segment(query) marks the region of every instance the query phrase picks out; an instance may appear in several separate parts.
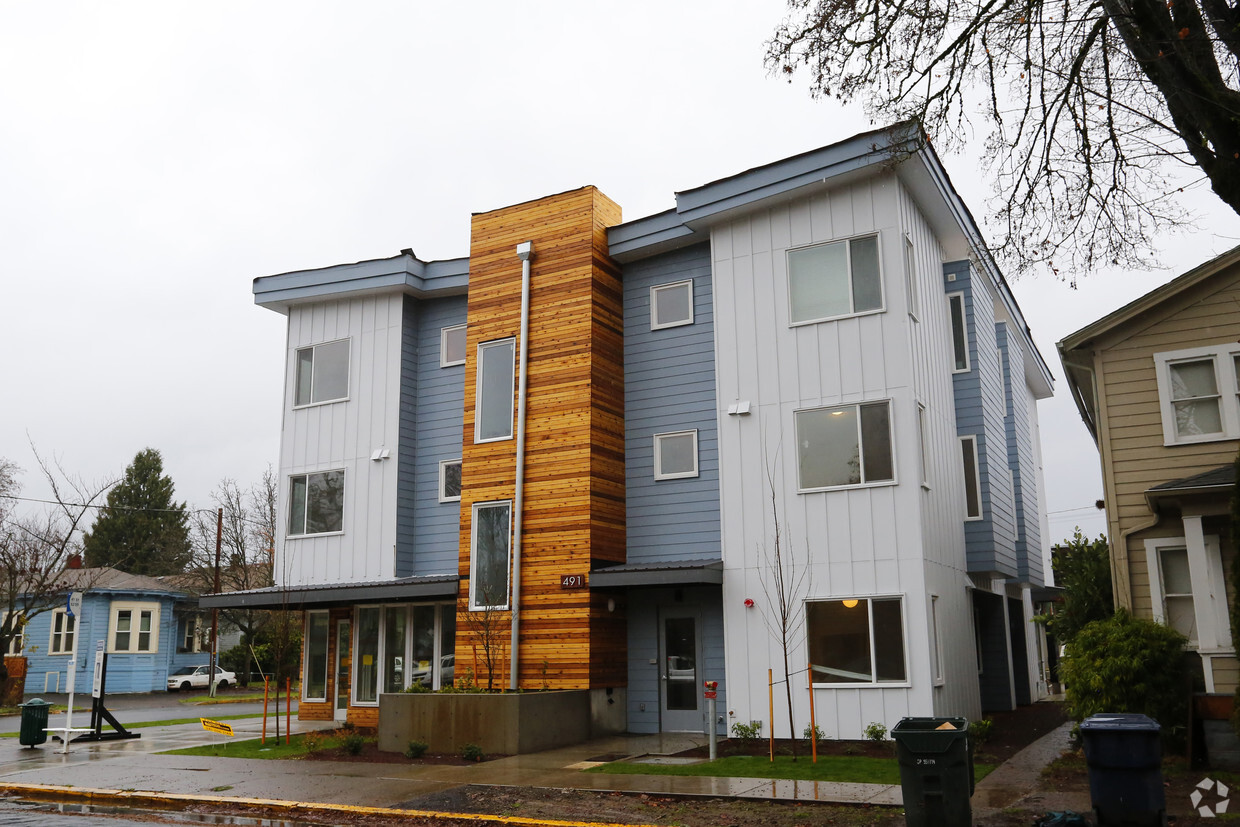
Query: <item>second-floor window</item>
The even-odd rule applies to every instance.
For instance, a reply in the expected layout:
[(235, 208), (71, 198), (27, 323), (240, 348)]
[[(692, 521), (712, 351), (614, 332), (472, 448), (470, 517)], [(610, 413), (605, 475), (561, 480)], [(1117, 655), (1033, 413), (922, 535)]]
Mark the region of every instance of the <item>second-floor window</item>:
[(981, 519), (983, 515), (979, 467), (976, 437), (971, 435), (960, 437), (963, 473), (965, 488), (966, 520), (972, 520)]
[(345, 479), (343, 469), (324, 472), (297, 475), (290, 477), (290, 502), (288, 536), (294, 536), (339, 532), (343, 530), (343, 508)]
[(654, 434), (654, 468), (656, 480), (664, 480), (698, 476), (697, 430), (687, 430), (678, 432)]
[(878, 236), (872, 235), (847, 240), (789, 250), (787, 256), (790, 318), (792, 324), (808, 323), (883, 309), (883, 299), (879, 263)]
[(296, 355), (296, 369), (294, 406), (304, 406), (342, 400), (348, 398), (349, 376), (349, 340), (343, 339), (298, 349)]
[(112, 645), (110, 651), (116, 653), (150, 653), (158, 651), (159, 629), (159, 607), (157, 603), (113, 603), (111, 618), (110, 637)]
[(964, 372), (970, 369), (964, 297), (962, 293), (955, 293), (948, 296), (953, 351), (954, 359), (953, 372)]
[(484, 442), (512, 438), (513, 432), (515, 355), (515, 338), (480, 344), (478, 348), (478, 368), (476, 400), (475, 442)]
[(439, 502), (458, 502), (461, 498), (461, 485), (462, 459), (454, 459), (439, 462)]
[(681, 282), (651, 287), (651, 330), (691, 324), (694, 320), (693, 301), (693, 281), (689, 280)]
[(796, 411), (795, 418), (798, 460), (799, 488), (804, 491), (880, 483), (894, 482), (894, 463), (892, 451), (890, 401), (886, 401)]
[(1233, 342), (1154, 355), (1165, 444), (1204, 442), (1240, 438), (1240, 345)]
[(441, 338), (440, 367), (446, 367), (465, 364), (466, 358), (466, 348), (467, 326), (465, 324), (441, 328)]

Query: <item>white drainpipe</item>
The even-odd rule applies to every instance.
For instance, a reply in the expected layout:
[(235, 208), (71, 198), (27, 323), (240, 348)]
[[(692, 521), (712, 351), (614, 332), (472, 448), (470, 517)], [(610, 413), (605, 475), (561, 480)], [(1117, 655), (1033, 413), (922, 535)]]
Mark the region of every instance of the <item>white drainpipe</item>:
[(512, 565), (510, 672), (510, 690), (518, 690), (519, 652), (519, 616), (524, 486), (524, 467), (528, 342), (529, 305), (531, 262), (533, 251), (532, 240), (517, 244), (517, 254), (522, 263), (520, 342), (520, 355), (518, 381), (516, 443), (516, 462), (514, 508), (514, 531)]

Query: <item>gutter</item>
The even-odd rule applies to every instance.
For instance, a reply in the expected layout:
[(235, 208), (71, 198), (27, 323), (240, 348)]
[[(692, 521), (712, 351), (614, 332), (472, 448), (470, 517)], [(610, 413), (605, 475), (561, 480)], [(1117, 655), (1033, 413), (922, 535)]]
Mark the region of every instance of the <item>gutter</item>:
[(518, 688), (521, 563), (524, 491), (524, 471), (527, 385), (528, 337), (531, 266), (533, 252), (532, 241), (526, 241), (517, 245), (517, 255), (522, 264), (520, 335), (520, 356), (519, 365), (514, 512), (511, 600), (511, 628), (509, 689), (515, 692)]

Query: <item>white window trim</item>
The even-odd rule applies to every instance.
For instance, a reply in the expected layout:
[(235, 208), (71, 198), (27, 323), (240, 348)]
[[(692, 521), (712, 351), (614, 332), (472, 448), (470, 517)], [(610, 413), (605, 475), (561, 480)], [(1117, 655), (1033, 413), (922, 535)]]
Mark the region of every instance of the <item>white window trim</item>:
[[(58, 608), (51, 611), (51, 621), (49, 625), (49, 637), (48, 654), (52, 656), (68, 656), (73, 654), (73, 645), (68, 649), (57, 648), (56, 617), (64, 617), (66, 622), (71, 618), (74, 622), (74, 628), (73, 633), (75, 640), (78, 633), (78, 617), (70, 618), (66, 609)], [(66, 633), (63, 630), (59, 637), (62, 644)]]
[[(1154, 354), (1159, 404), (1165, 446), (1233, 440), (1240, 438), (1240, 387), (1238, 387), (1233, 359), (1240, 354), (1240, 346), (1233, 342)], [(1173, 364), (1190, 361), (1199, 361), (1211, 358), (1214, 367), (1216, 386), (1219, 396), (1220, 413), (1223, 429), (1222, 433), (1187, 436), (1178, 436), (1171, 393), (1170, 368)]]
[[(514, 428), (513, 423), (516, 405), (516, 360), (517, 348), (515, 336), (481, 343), (477, 347), (477, 374), (475, 384), (475, 405), (474, 430), (475, 444), (479, 444), (513, 439)], [(485, 403), (482, 380), (484, 361), (483, 354), (487, 349), (508, 344), (512, 344), (512, 356), (510, 373), (511, 379), (508, 400), (508, 430), (506, 434), (484, 438), (478, 435), (479, 414)]]
[[(967, 310), (963, 292), (954, 292), (947, 295), (949, 313), (948, 318), (949, 341), (953, 374), (959, 374), (968, 373), (972, 369), (968, 335)], [(962, 331), (964, 339), (963, 352), (965, 365), (962, 369), (955, 366), (955, 338), (954, 315), (952, 311), (952, 303), (957, 300), (960, 302)]]
[[(513, 502), (508, 499), (473, 503), (471, 510), (470, 578), (469, 593), (469, 611), (497, 610), (502, 611), (509, 609), (512, 581), (511, 571), (513, 542), (512, 534), (513, 524)], [(478, 579), (476, 575), (477, 551), (477, 516), (479, 509), (507, 505), (509, 519), (507, 537), (507, 586), (502, 604), (484, 605), (477, 603), (475, 588)]]
[(919, 322), (920, 310), (916, 264), (916, 251), (912, 240), (906, 232), (904, 236), (905, 270), (905, 282), (908, 305), (908, 314), (914, 322)]
[[(858, 427), (858, 440), (864, 454), (864, 443), (861, 439), (860, 408), (865, 405), (876, 404), (885, 402), (888, 406), (888, 426), (892, 465), (892, 479), (822, 487), (800, 488), (800, 469), (796, 467), (798, 493), (810, 493), (870, 488), (897, 485), (899, 476), (895, 435), (894, 406), (890, 397), (883, 399), (869, 399), (857, 402), (797, 409), (793, 412), (793, 433), (796, 434), (796, 418), (797, 414), (823, 410), (832, 410), (846, 408), (853, 408), (857, 411)], [(862, 465), (864, 469), (864, 459)]]
[[(968, 481), (963, 464), (961, 467), (962, 481), (965, 487), (964, 509), (966, 522), (980, 521), (985, 519), (985, 507), (982, 497), (981, 469), (979, 459), (976, 435), (967, 435), (958, 437), (961, 444), (968, 443), (972, 454), (975, 480), (974, 485), (978, 510), (978, 514), (974, 516), (968, 513)], [(963, 453), (960, 453), (961, 459), (963, 463)]]
[[(25, 639), (26, 625), (23, 612), (18, 611), (14, 613), (17, 615), (17, 627), (16, 632), (12, 638), (10, 638), (9, 647), (6, 653), (9, 656), (17, 656), (21, 655), (24, 648)], [(6, 619), (9, 613), (5, 613)]]
[[(353, 351), (350, 337), (344, 337), (302, 346), (294, 347), (291, 390), (294, 402), (293, 409), (299, 410), (322, 405), (332, 404), (349, 400), (352, 375), (352, 359)], [(348, 358), (346, 362), (346, 379), (345, 383), (346, 391), (344, 396), (336, 398), (313, 401), (314, 373), (312, 366), (311, 373), (311, 401), (303, 404), (296, 404), (297, 382), (298, 353), (305, 350), (316, 350), (320, 347), (336, 343), (342, 341), (348, 342)]]
[(303, 631), (303, 641), (308, 641), (311, 621), (314, 615), (326, 615), (328, 619), (327, 630), (327, 646), (324, 653), (325, 664), (324, 687), (324, 697), (313, 697), (303, 693), (308, 689), (309, 683), (307, 679), (310, 653), (308, 645), (302, 645), (302, 666), (301, 673), (302, 693), (301, 700), (308, 702), (327, 702), (331, 683), (334, 659), (332, 645), (336, 635), (336, 628), (331, 619), (330, 611), (324, 610), (306, 610), (305, 615), (305, 625)]
[(930, 464), (926, 416), (927, 410), (925, 404), (917, 401), (916, 406), (917, 421), (919, 432), (919, 455), (921, 479), (921, 486), (923, 490), (930, 491), (932, 487), (930, 481), (929, 474), (931, 463)]
[[(693, 279), (652, 286), (650, 290), (650, 314), (651, 330), (657, 330), (693, 324), (695, 316), (694, 299), (694, 284)], [(657, 316), (657, 296), (660, 292), (673, 290), (687, 287), (688, 295), (688, 317), (665, 322), (656, 320)]]
[(906, 678), (902, 681), (840, 682), (829, 682), (817, 680), (815, 675), (811, 675), (812, 688), (817, 689), (823, 688), (856, 689), (872, 689), (905, 688), (912, 686), (909, 656), (909, 638), (907, 608), (903, 594), (850, 594), (810, 598), (805, 599), (802, 606), (803, 618), (807, 615), (809, 603), (832, 602), (850, 600), (867, 601), (870, 640), (871, 669), (874, 669), (875, 636), (873, 612), (873, 601), (896, 600), (900, 603), (900, 616), (902, 627), (902, 654)]
[[(447, 353), (447, 339), (449, 334), (457, 330), (467, 329), (467, 324), (460, 324), (441, 328), (440, 353), (440, 367), (442, 368), (463, 365), (467, 362), (465, 356), (458, 360), (448, 361), (446, 357)], [(467, 354), (467, 343), (462, 353)]]
[[(877, 314), (886, 312), (886, 291), (884, 283), (885, 269), (883, 259), (881, 232), (872, 232), (791, 247), (785, 250), (785, 284), (787, 296), (787, 308), (790, 327), (796, 327)], [(789, 257), (793, 253), (816, 247), (840, 243), (845, 243), (846, 259), (848, 268), (850, 305), (854, 304), (851, 274), (851, 241), (870, 237), (876, 238), (878, 266), (878, 282), (880, 297), (879, 307), (860, 311), (853, 311), (833, 316), (793, 321), (794, 311), (792, 304), (792, 291), (790, 285), (791, 266)]]
[[(304, 533), (305, 523), (305, 515), (303, 515), (302, 527), (303, 533), (288, 532), (285, 539), (316, 538), (343, 535), (346, 530), (345, 514), (346, 508), (342, 502), (341, 528), (336, 531), (309, 533)], [(291, 496), (292, 484), (292, 479), (298, 477), (308, 477), (312, 475), (331, 473), (337, 471), (345, 475), (345, 491), (347, 497), (348, 483), (346, 468), (332, 468), (318, 471), (312, 471), (288, 475), (289, 483), (289, 500), (288, 504), (289, 516), (291, 517), (292, 500)], [(286, 529), (288, 528), (286, 519)]]
[[(377, 707), (382, 690), (381, 678), (382, 668), (382, 641), (384, 633), (384, 615), (382, 606), (364, 605), (354, 607), (351, 619), (352, 630), (349, 706), (354, 707)], [(378, 612), (376, 648), (374, 654), (375, 660), (375, 701), (360, 701), (359, 683), (362, 664), (360, 615), (362, 610), (373, 610)]]
[(1202, 535), (1204, 553), (1196, 552), (1191, 533), (1186, 530), (1186, 536), (1148, 539), (1144, 541), (1153, 620), (1166, 625), (1165, 603), (1160, 552), (1165, 549), (1185, 548), (1189, 565), (1195, 619), (1198, 639), (1190, 641), (1188, 648), (1198, 650), (1206, 654), (1231, 653), (1233, 649), (1225, 603), (1215, 599), (1217, 595), (1225, 595), (1225, 584), (1218, 535)]
[[(160, 651), (161, 607), (158, 602), (146, 602), (118, 601), (111, 604), (110, 610), (107, 645), (107, 652), (115, 654), (156, 654)], [(126, 610), (131, 611), (130, 647), (126, 649), (116, 649), (116, 636), (119, 613)], [(141, 612), (151, 611), (151, 647), (147, 649), (137, 649), (140, 626)]]
[(189, 613), (185, 614), (186, 634), (178, 643), (185, 644), (185, 637), (190, 637), (190, 646), (178, 646), (178, 649), (184, 648), (186, 652), (193, 653), (200, 653), (202, 650), (202, 638), (201, 617), (195, 613)]
[(938, 611), (939, 596), (932, 594), (929, 601), (929, 617), (933, 660), (931, 664), (933, 686), (943, 686), (945, 682), (943, 663), (943, 650)]
[(462, 458), (454, 458), (456, 459), (443, 460), (439, 462), (438, 469), (438, 502), (443, 503), (459, 502), (462, 498), (459, 494), (454, 497), (445, 495), (446, 483), (446, 467), (452, 465), (462, 466)]
[[(699, 466), (698, 429), (680, 431), (659, 433), (653, 435), (653, 463), (655, 480), (667, 480), (698, 477), (700, 472)], [(693, 456), (693, 467), (691, 471), (668, 473), (662, 471), (660, 444), (663, 440), (682, 436), (692, 436)]]

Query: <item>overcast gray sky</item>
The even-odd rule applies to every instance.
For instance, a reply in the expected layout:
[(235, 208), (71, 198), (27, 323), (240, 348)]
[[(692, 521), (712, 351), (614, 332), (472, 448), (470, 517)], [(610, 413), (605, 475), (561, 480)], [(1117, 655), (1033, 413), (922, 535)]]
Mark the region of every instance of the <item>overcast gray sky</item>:
[[(670, 208), (674, 192), (836, 141), (873, 126), (858, 107), (809, 100), (804, 84), (767, 76), (762, 65), (763, 42), (785, 11), (779, 0), (720, 3), (716, 0), (423, 3), (407, 2), (92, 2), (0, 3), (0, 344), (3, 348), (0, 454), (24, 465), (27, 495), (44, 494), (27, 440), (89, 479), (117, 476), (143, 446), (159, 448), (181, 498), (204, 507), (221, 477), (249, 483), (277, 459), (285, 318), (253, 306), (250, 281), (256, 276), (393, 255), (408, 246), (423, 260), (467, 255), (470, 214), (593, 183), (621, 205), (628, 220)], [(1078, 522), (1094, 535), (1105, 528), (1091, 504), (1102, 495), (1097, 455), (1065, 389), (1053, 342), (1177, 274), (1240, 242), (1240, 220), (1201, 188), (1189, 195), (1202, 214), (1198, 233), (1160, 242), (1166, 270), (1079, 275), (1080, 290), (1049, 277), (1017, 279), (1013, 287), (1057, 380), (1057, 398), (1041, 405), (1052, 538), (1063, 538)], [(980, 220), (991, 192), (973, 153), (943, 158), (955, 184)]]

